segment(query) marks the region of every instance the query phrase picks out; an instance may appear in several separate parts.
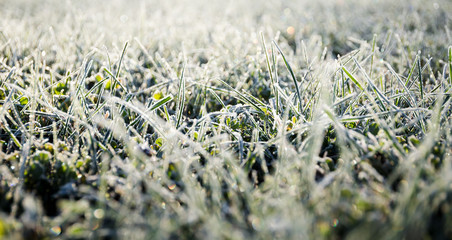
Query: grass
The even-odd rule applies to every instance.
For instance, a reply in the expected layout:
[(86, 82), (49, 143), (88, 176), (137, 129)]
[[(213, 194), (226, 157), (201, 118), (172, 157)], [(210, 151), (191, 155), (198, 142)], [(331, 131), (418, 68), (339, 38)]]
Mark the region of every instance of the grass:
[(452, 4), (447, 0), (432, 1), (299, 1), (231, 2), (202, 0), (165, 2), (149, 1), (90, 1), (64, 2), (53, 0), (25, 1), (0, 1), (0, 235), (1, 239), (125, 239), (301, 239), (450, 239), (452, 219), (452, 120), (451, 116), (452, 62)]

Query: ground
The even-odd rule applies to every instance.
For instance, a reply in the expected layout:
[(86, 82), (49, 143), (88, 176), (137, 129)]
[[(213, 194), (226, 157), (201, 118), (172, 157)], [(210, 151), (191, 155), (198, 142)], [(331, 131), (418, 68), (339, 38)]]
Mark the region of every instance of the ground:
[(116, 0), (109, 1), (3, 0), (0, 6), (0, 238), (11, 239), (305, 239), (452, 239), (452, 207), (452, 99), (452, 2), (447, 0), (429, 1), (392, 1), (386, 0), (264, 1), (176, 0), (172, 1)]

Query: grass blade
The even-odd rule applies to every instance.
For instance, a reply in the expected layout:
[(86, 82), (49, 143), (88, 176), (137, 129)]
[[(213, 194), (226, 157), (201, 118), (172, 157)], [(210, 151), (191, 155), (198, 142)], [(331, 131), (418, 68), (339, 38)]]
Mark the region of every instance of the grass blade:
[(150, 111), (152, 111), (160, 107), (170, 101), (174, 99), (173, 98), (170, 94), (170, 96), (168, 96), (162, 99), (150, 107)]
[(359, 88), (363, 91), (364, 89), (361, 83), (347, 70), (345, 66), (343, 66), (342, 69), (346, 74), (358, 87)]
[(5, 82), (7, 82), (12, 76), (16, 69), (14, 68), (16, 67), (13, 67), (6, 78), (4, 79), (6, 80), (1, 81), (0, 88), (2, 88)]
[(219, 81), (225, 85), (233, 91), (239, 96), (239, 99), (245, 103), (249, 104), (252, 107), (257, 111), (265, 115), (265, 113), (262, 109), (261, 107), (260, 107), (254, 102), (242, 93), (238, 91), (225, 82), (219, 79)]
[(419, 83), (419, 87), (421, 99), (422, 102), (424, 99), (423, 83), (422, 74), (421, 65), (421, 61), (419, 57), (418, 60), (418, 72), (419, 78), (418, 76)]
[(114, 79), (114, 85), (113, 83), (111, 90), (112, 88), (112, 92), (116, 87), (116, 84), (119, 84), (122, 89), (128, 93), (128, 91), (122, 84), (115, 75), (112, 74), (111, 71), (106, 68), (103, 69), (103, 70)]
[(274, 40), (273, 42), (280, 53), (282, 57), (286, 67), (288, 70), (292, 78), (295, 85), (296, 90), (298, 98), (299, 104), (299, 110), (301, 114), (303, 111), (301, 96), (301, 94), (298, 85), (296, 77), (293, 71), (284, 54), (280, 48)]
[[(276, 104), (276, 113), (280, 112), (279, 111), (279, 94), (275, 86), (276, 85), (275, 78), (274, 80), (272, 69), (265, 42), (263, 34), (261, 33), (262, 46), (265, 53), (266, 58), (267, 68), (268, 69), (271, 81), (271, 87), (275, 96)], [(273, 48), (272, 50), (272, 56), (273, 54)]]
[(372, 46), (372, 53), (371, 60), (370, 71), (370, 75), (369, 73), (370, 78), (372, 78), (373, 70), (374, 60), (375, 52), (376, 40), (377, 36), (378, 35), (374, 34)]
[(223, 107), (224, 108), (226, 108), (226, 106), (220, 97), (216, 92), (211, 89), (208, 89), (211, 94), (212, 92), (212, 94), (220, 103)]
[(185, 70), (185, 62), (181, 73), (179, 84), (178, 103), (176, 107), (177, 117), (176, 128), (179, 128), (182, 119), (185, 102), (185, 80), (184, 76)]
[(449, 71), (449, 84), (452, 85), (452, 46), (450, 46), (448, 50), (448, 55)]
[(409, 82), (413, 74), (419, 58), (419, 55), (416, 55), (413, 65), (410, 70), (409, 74), (406, 80), (405, 85), (406, 86), (408, 87)]

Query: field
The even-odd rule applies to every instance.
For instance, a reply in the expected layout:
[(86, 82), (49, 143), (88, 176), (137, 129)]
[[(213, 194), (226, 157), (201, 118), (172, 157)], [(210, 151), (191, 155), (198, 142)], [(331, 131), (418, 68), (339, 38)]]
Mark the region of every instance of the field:
[(259, 1), (195, 0), (147, 1), (141, 0), (119, 1), (0, 0), (0, 239), (452, 239), (452, 2), (448, 0), (391, 0)]

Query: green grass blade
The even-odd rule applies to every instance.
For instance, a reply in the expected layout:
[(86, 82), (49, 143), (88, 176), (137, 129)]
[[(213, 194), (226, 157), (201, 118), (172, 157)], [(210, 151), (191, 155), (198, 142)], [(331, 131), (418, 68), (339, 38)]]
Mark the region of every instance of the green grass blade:
[(416, 55), (415, 59), (411, 68), (408, 76), (406, 80), (405, 85), (406, 86), (408, 87), (409, 81), (410, 81), (413, 74), (415, 70), (415, 68), (417, 64), (419, 57), (419, 55)]
[(247, 104), (248, 104), (252, 107), (257, 111), (263, 114), (265, 114), (265, 113), (260, 106), (259, 106), (245, 95), (242, 93), (238, 91), (225, 82), (219, 79), (217, 80), (221, 82), (221, 83), (225, 85), (233, 91), (238, 95), (240, 100)]
[(452, 85), (452, 46), (450, 46), (448, 50), (448, 55), (449, 71), (449, 84)]
[(170, 96), (168, 96), (162, 99), (156, 103), (154, 104), (150, 107), (150, 111), (153, 111), (158, 108), (170, 101), (174, 99), (173, 98), (170, 94)]
[(374, 34), (372, 46), (372, 53), (371, 60), (370, 71), (369, 75), (371, 79), (372, 78), (373, 72), (374, 59), (375, 53), (376, 40), (377, 36), (378, 35)]
[(118, 84), (119, 83), (124, 90), (127, 91), (125, 87), (120, 83), (118, 79), (119, 77), (122, 64), (125, 53), (128, 46), (128, 42), (126, 42), (123, 48), (118, 65), (117, 71), (116, 72), (114, 76), (113, 75), (110, 71), (110, 74), (108, 70), (107, 74), (108, 72), (115, 80), (115, 81), (112, 85), (111, 92), (112, 92), (114, 96), (114, 94), (116, 91), (116, 84)]
[(373, 119), (377, 117), (380, 117), (388, 115), (393, 115), (398, 113), (417, 112), (427, 112), (430, 110), (419, 108), (404, 108), (406, 109), (393, 110), (381, 112), (373, 114), (363, 115), (355, 116), (351, 116), (347, 115), (340, 118), (338, 119), (342, 122), (347, 122), (361, 120), (366, 120)]
[(0, 86), (0, 88), (2, 88), (4, 84), (5, 83), (11, 78), (15, 71), (16, 70), (15, 67), (13, 67), (5, 79), (6, 80), (2, 80)]
[(90, 90), (85, 93), (84, 98), (87, 98), (89, 95), (90, 94), (96, 89), (102, 85), (107, 79), (108, 81), (108, 78), (106, 78), (102, 80), (95, 84)]
[[(395, 109), (399, 109), (397, 107), (393, 105), (391, 101), (384, 95), (372, 81), (372, 80), (367, 74), (356, 59), (355, 57), (353, 60), (358, 68), (362, 73), (367, 80), (368, 85), (370, 85), (373, 90), (376, 94), (379, 101), (382, 103), (385, 102), (393, 108)], [(386, 111), (387, 110), (385, 106), (382, 104), (381, 104), (382, 108)]]
[(115, 75), (117, 79), (119, 77), (122, 64), (124, 56), (128, 46), (128, 42), (126, 42), (123, 48), (120, 59), (118, 64), (118, 68)]
[(119, 84), (122, 89), (128, 93), (128, 91), (122, 84), (115, 75), (112, 74), (111, 71), (106, 68), (103, 69), (103, 70), (114, 79), (114, 84), (112, 86), (112, 91), (114, 90), (115, 86), (115, 84)]
[[(170, 95), (162, 99), (156, 103), (149, 107), (147, 108), (150, 109), (145, 112), (147, 112), (151, 111), (151, 112), (157, 109), (168, 102), (172, 100), (173, 100), (173, 96)], [(138, 123), (138, 122), (143, 119), (140, 117), (138, 117), (128, 125), (127, 129), (131, 126), (132, 126)]]
[(293, 80), (295, 86), (298, 99), (299, 103), (299, 110), (301, 114), (303, 111), (301, 95), (298, 85), (296, 77), (291, 67), (284, 54), (280, 48), (274, 40), (273, 42), (274, 44), (280, 53), (282, 57), (286, 67), (288, 70)]
[(212, 92), (212, 94), (220, 103), (223, 107), (224, 108), (226, 108), (226, 106), (220, 97), (214, 90), (210, 89), (208, 89), (211, 94)]
[(181, 74), (179, 84), (178, 103), (176, 108), (177, 116), (176, 128), (179, 128), (182, 119), (185, 102), (185, 76), (184, 78), (185, 70), (185, 65), (184, 63)]
[[(279, 111), (279, 98), (277, 89), (275, 87), (275, 83), (276, 85), (273, 75), (273, 73), (269, 57), (266, 46), (264, 37), (262, 33), (261, 34), (261, 38), (263, 50), (265, 53), (266, 58), (267, 68), (269, 72), (271, 82), (271, 86), (273, 93), (275, 97), (276, 103), (276, 113), (280, 112)], [(273, 56), (273, 51), (272, 54)]]
[(392, 66), (389, 65), (389, 63), (385, 63), (385, 64), (392, 74), (397, 79), (399, 83), (402, 87), (403, 88), (402, 93), (406, 93), (409, 97), (408, 99), (410, 99), (409, 104), (410, 102), (410, 107), (415, 107), (413, 106), (417, 105), (414, 97), (411, 91), (407, 88), (406, 83), (404, 84), (402, 80), (392, 67)]
[(277, 110), (278, 112), (280, 109), (281, 104), (280, 101), (280, 94), (278, 86), (279, 85), (278, 72), (276, 61), (276, 57), (273, 44), (272, 46), (271, 44), (271, 50), (272, 56), (271, 56), (273, 67), (274, 76), (275, 84), (274, 89), (275, 93), (275, 97)]
[(5, 124), (2, 124), (2, 127), (7, 133), (11, 138), (16, 146), (20, 149), (22, 149), (22, 144), (20, 142), (12, 132), (9, 127)]
[(347, 70), (345, 66), (342, 66), (342, 69), (346, 74), (358, 87), (360, 89), (363, 91), (364, 89), (361, 83)]
[(424, 99), (423, 81), (422, 77), (421, 62), (420, 58), (419, 57), (418, 60), (418, 73), (419, 77), (418, 78), (419, 82), (419, 86), (421, 101), (425, 100)]

